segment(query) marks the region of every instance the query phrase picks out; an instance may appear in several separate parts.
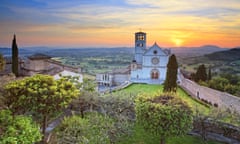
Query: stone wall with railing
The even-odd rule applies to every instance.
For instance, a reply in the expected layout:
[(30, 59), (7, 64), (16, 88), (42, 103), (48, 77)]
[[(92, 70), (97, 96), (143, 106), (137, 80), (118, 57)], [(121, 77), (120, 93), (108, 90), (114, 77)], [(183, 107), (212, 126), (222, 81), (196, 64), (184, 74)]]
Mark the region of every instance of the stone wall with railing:
[(179, 74), (178, 79), (179, 77), (179, 86), (183, 88), (186, 91), (192, 96), (197, 99), (199, 99), (217, 107), (226, 108), (233, 111), (240, 113), (240, 98), (227, 93), (216, 90), (203, 86), (201, 86), (195, 82), (190, 80), (183, 77), (183, 75)]

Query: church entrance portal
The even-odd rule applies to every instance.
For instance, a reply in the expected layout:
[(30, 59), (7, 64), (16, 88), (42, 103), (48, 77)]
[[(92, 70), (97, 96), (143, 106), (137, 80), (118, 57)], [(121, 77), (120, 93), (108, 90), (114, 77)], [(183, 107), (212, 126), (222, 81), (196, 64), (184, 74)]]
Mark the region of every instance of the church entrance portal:
[(159, 79), (159, 71), (155, 69), (151, 71), (151, 79)]

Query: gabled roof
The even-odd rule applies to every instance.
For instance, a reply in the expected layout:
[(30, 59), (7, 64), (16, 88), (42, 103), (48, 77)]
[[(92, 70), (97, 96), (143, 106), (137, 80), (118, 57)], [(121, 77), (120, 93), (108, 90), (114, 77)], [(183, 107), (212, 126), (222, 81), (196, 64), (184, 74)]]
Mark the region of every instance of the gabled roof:
[(28, 59), (33, 60), (40, 60), (47, 59), (51, 59), (51, 57), (43, 54), (37, 53), (36, 54), (29, 56)]
[(145, 55), (155, 55), (160, 56), (158, 55), (167, 56), (169, 55), (169, 52), (165, 51), (167, 50), (164, 50), (158, 46), (159, 45), (155, 42), (153, 46), (152, 46), (147, 50), (146, 51), (144, 54)]

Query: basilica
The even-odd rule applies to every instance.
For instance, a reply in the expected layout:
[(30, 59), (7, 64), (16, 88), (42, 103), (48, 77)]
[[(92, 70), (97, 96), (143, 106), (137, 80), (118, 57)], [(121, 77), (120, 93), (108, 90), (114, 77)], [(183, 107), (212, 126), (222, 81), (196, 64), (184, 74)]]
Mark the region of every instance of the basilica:
[(134, 59), (131, 64), (131, 72), (130, 81), (136, 83), (137, 83), (160, 84), (164, 82), (166, 75), (168, 59), (170, 54), (170, 49), (163, 49), (158, 46), (155, 42), (151, 47), (147, 49), (146, 44), (146, 33), (142, 32), (138, 32), (136, 33), (135, 34), (135, 55)]
[(163, 49), (158, 46), (156, 42), (149, 48), (147, 48), (146, 43), (147, 37), (145, 32), (138, 32), (136, 33), (135, 34), (135, 52), (133, 60), (129, 66), (123, 69), (113, 70), (112, 72), (102, 73), (96, 75), (96, 79), (99, 85), (112, 86), (121, 85), (121, 84), (130, 82), (133, 83), (160, 84), (162, 84), (165, 80), (167, 69), (167, 65), (169, 57), (171, 53), (170, 49)]

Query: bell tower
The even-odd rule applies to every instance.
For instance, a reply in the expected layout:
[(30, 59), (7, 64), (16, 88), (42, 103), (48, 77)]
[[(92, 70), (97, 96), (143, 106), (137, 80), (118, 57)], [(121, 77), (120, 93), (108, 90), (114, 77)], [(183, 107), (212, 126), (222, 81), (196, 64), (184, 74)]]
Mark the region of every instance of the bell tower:
[(136, 32), (135, 35), (135, 59), (137, 64), (142, 64), (143, 55), (146, 49), (146, 33), (139, 31), (141, 32)]

